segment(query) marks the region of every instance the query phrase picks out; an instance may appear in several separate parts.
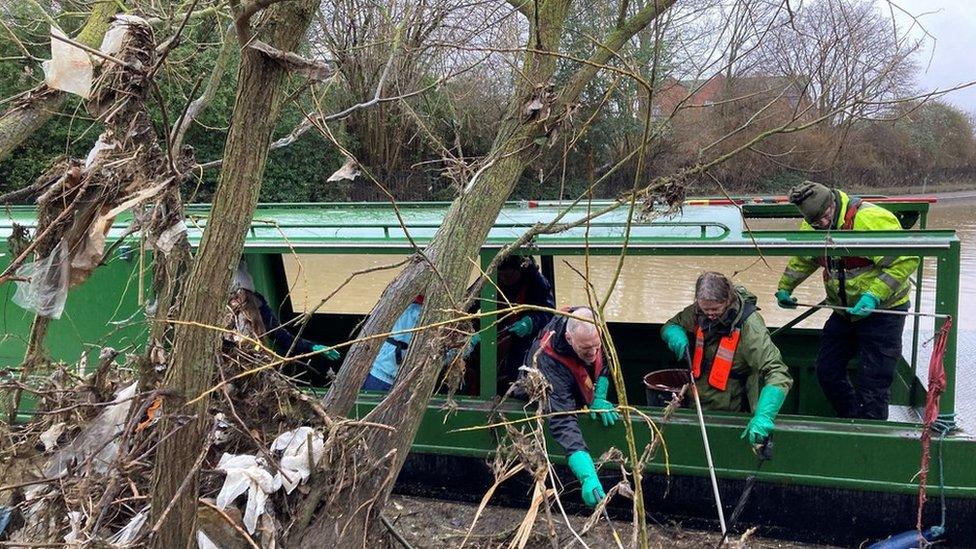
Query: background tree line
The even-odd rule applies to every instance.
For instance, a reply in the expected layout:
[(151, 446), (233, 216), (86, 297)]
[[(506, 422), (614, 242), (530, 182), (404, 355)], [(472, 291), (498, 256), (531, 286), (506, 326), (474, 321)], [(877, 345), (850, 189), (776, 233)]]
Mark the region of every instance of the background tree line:
[[(812, 102), (819, 113), (863, 95), (860, 110), (849, 109), (798, 134), (779, 135), (716, 168), (711, 174), (729, 190), (754, 193), (778, 192), (805, 177), (843, 186), (901, 189), (948, 182), (966, 183), (976, 178), (976, 145), (972, 115), (942, 101), (922, 97), (871, 109), (871, 101), (912, 94), (920, 41), (892, 36), (888, 15), (862, 0), (820, 0), (810, 3), (792, 19), (792, 28), (776, 27), (762, 43), (740, 45), (751, 53), (717, 73), (717, 62), (696, 46), (696, 39), (717, 22), (673, 19), (679, 31), (662, 46), (646, 29), (622, 49), (627, 66), (654, 83), (650, 95), (632, 80), (604, 72), (589, 83), (581, 96), (574, 123), (589, 125), (584, 137), (571, 143), (563, 136), (522, 175), (513, 198), (551, 198), (576, 196), (632, 150), (641, 138), (643, 109), (653, 108), (656, 142), (643, 161), (644, 180), (695, 164), (702, 148), (746, 122), (773, 127), (799, 103)], [(511, 88), (509, 69), (496, 61), (475, 66), (414, 98), (358, 111), (336, 126), (339, 142), (399, 200), (450, 200), (456, 193), (448, 158), (475, 158), (487, 155)], [(422, 21), (393, 24), (401, 15), (366, 2), (333, 0), (324, 3), (306, 48), (317, 57), (335, 63), (338, 73), (309, 98), (307, 112), (348, 107), (371, 93), (391, 59), (392, 89), (409, 90), (433, 84), (448, 71), (471, 63), (475, 56), (452, 46), (474, 38), (492, 45), (524, 33), (524, 23), (498, 16), (500, 24), (489, 24), (493, 14), (481, 6), (444, 2)], [(309, 132), (270, 154), (260, 199), (267, 202), (382, 200), (386, 195), (374, 185), (325, 181), (343, 162), (343, 154), (316, 132)], [(58, 155), (83, 155), (98, 128), (74, 99), (0, 163), (0, 194), (28, 186)], [(49, 25), (38, 2), (11, 2), (4, 9), (5, 26), (0, 35), (0, 98), (13, 98), (44, 80), (39, 61), (49, 57)], [(175, 117), (203, 76), (210, 73), (231, 35), (224, 31), (228, 21), (216, 12), (194, 22), (159, 82), (164, 105), (152, 105), (154, 123), (163, 127), (163, 107)], [(185, 139), (201, 163), (221, 157), (233, 102), (239, 51), (226, 47), (226, 76), (217, 81), (210, 106), (188, 127)], [(599, 4), (570, 15), (564, 48), (582, 54), (590, 44), (586, 37), (616, 16), (607, 5)], [(597, 194), (610, 197), (631, 186), (639, 159), (633, 157), (597, 188)], [(207, 202), (214, 192), (219, 170), (200, 170), (184, 190), (187, 199)], [(284, 137), (304, 120), (303, 109), (287, 106), (275, 137)], [(70, 34), (84, 22), (77, 12), (62, 11), (56, 23)], [(484, 11), (485, 25), (461, 25), (469, 11)], [(401, 55), (388, 59), (389, 44), (394, 38), (405, 42)], [(832, 31), (842, 13), (849, 32), (839, 37)], [(648, 74), (655, 55), (659, 74)], [(556, 79), (572, 64), (564, 60)], [(735, 147), (735, 138), (718, 147)], [(745, 27), (745, 16), (732, 21)]]

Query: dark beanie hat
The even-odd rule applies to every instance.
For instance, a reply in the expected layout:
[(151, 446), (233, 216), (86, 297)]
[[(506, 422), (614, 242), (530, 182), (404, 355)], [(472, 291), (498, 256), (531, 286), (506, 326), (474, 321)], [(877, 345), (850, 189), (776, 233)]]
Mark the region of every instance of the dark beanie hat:
[(800, 211), (807, 222), (812, 223), (820, 218), (829, 206), (833, 198), (833, 193), (829, 188), (819, 183), (811, 181), (805, 181), (790, 189), (788, 196), (789, 201), (797, 206)]

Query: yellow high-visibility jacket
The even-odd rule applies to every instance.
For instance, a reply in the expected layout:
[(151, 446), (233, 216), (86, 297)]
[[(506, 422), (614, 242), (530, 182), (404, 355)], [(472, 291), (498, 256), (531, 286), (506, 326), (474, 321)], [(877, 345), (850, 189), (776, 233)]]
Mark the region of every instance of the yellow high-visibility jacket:
[[(879, 308), (890, 308), (909, 302), (911, 286), (908, 278), (918, 268), (919, 258), (914, 256), (885, 256), (862, 258), (833, 258), (822, 257), (793, 257), (789, 262), (778, 284), (778, 289), (792, 291), (820, 267), (824, 267), (824, 284), (828, 303), (832, 305), (853, 307), (864, 293), (869, 293), (879, 300)], [(902, 230), (900, 223), (892, 212), (866, 201), (861, 201), (851, 223), (848, 219), (848, 207), (852, 199), (845, 192), (835, 191), (839, 206), (834, 226), (840, 228), (835, 230), (856, 230), (860, 231), (881, 230)], [(840, 295), (840, 277), (843, 269), (846, 301)], [(815, 230), (808, 222), (803, 221), (799, 230)], [(845, 229), (845, 222), (849, 225), (850, 229)]]

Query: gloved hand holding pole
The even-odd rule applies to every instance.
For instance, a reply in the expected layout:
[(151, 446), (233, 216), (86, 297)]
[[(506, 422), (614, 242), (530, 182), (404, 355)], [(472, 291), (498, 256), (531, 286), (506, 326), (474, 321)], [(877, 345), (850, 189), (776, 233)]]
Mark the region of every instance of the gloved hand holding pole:
[(687, 355), (689, 342), (688, 336), (684, 329), (676, 324), (667, 324), (662, 332), (663, 338), (671, 351), (680, 359)]
[(778, 304), (781, 308), (785, 308), (790, 309), (794, 308), (798, 305), (796, 297), (792, 297), (790, 292), (784, 289), (779, 289), (775, 294), (776, 299)]

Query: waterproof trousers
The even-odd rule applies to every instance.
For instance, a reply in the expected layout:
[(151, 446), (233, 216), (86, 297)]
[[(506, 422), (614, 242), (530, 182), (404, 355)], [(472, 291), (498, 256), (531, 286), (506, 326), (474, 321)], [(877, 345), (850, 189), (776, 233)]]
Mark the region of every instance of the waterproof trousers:
[[(887, 419), (890, 388), (899, 359), (902, 353), (902, 334), (906, 317), (875, 312), (862, 319), (852, 321), (847, 314), (834, 312), (823, 327), (821, 342), (816, 362), (817, 375), (823, 391), (839, 416), (844, 418)], [(847, 371), (848, 364), (855, 356), (858, 360), (856, 383), (852, 384)], [(906, 303), (893, 309), (906, 310), (910, 306)]]

